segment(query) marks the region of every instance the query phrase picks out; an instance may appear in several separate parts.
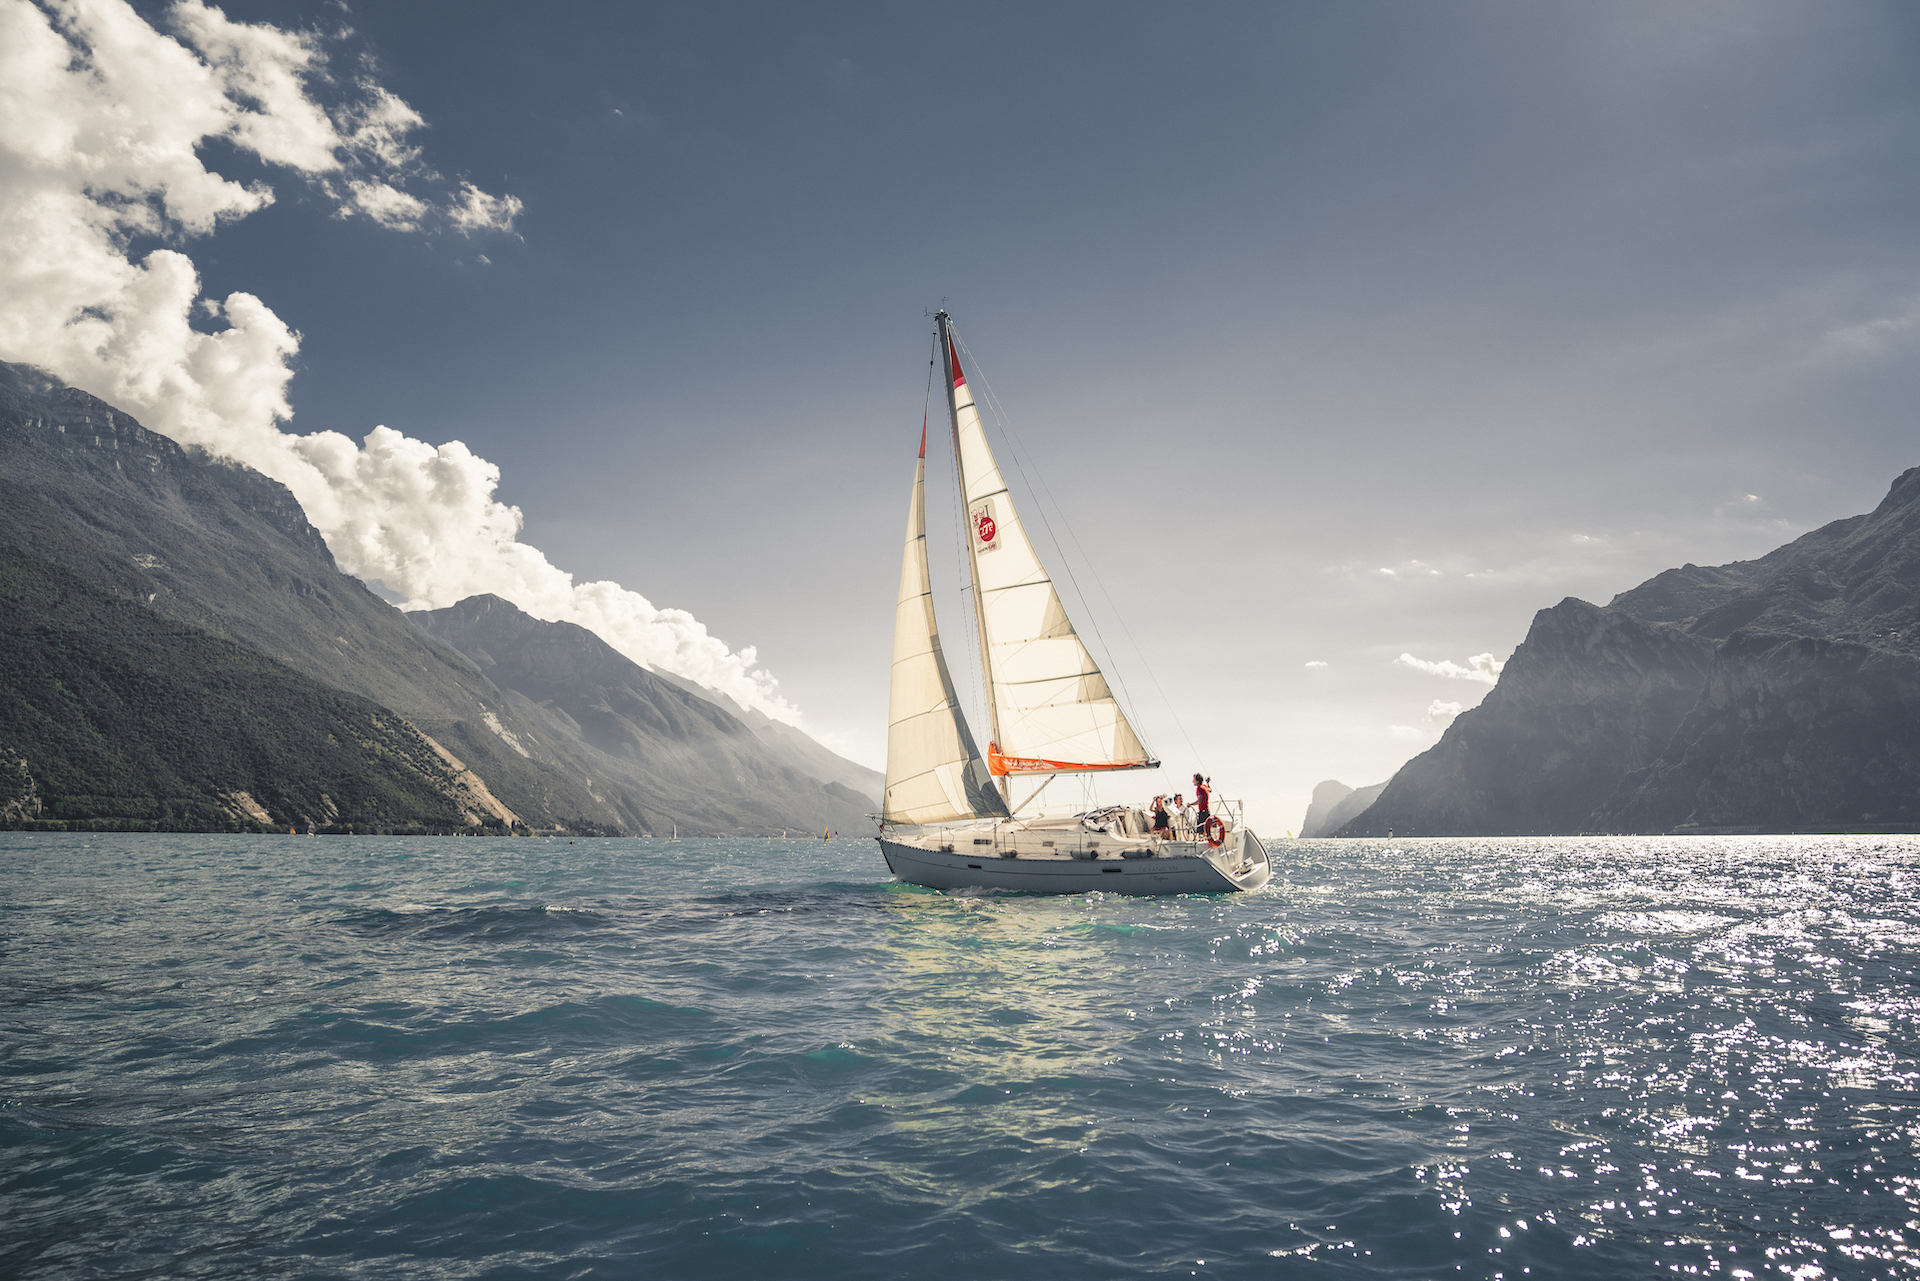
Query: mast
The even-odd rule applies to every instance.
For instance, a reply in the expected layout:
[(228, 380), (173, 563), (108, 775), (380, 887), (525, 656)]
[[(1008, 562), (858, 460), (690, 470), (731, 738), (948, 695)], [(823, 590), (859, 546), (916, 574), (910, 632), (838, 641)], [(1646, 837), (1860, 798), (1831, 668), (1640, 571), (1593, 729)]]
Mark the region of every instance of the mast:
[[(956, 368), (957, 362), (948, 313), (943, 309), (936, 314), (945, 375), (946, 391), (955, 462), (955, 471), (963, 520), (968, 509), (968, 497), (961, 457), (960, 427), (958, 414)], [(968, 547), (969, 582), (975, 608), (991, 733), (990, 748), (995, 748), (1001, 740), (998, 705), (978, 568), (978, 552), (975, 539), (970, 536), (965, 539)], [(1003, 773), (997, 780), (1003, 802), (1011, 812), (1011, 779)]]

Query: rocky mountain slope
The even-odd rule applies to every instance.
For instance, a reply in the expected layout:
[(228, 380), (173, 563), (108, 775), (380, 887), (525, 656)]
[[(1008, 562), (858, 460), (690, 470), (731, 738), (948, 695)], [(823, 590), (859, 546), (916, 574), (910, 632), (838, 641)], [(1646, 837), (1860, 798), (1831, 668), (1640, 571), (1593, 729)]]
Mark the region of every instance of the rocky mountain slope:
[(468, 660), (410, 628), (402, 614), (338, 568), (289, 490), (256, 472), (182, 447), (86, 393), (63, 386), (30, 367), (0, 364), (0, 539), (118, 594), (144, 601), (156, 613), (241, 644), (322, 683), (372, 700), (402, 715), (474, 769), (512, 809), (532, 824), (619, 830), (621, 818), (550, 760), (517, 753), (492, 725), (514, 730), (512, 710)]
[(1752, 562), (1669, 570), (1601, 607), (1570, 599), (1540, 614), (1485, 702), (1456, 720), (1438, 745), (1405, 765), (1374, 804), (1340, 835), (1459, 835), (1696, 830), (1913, 830), (1920, 822), (1920, 467), (1903, 473), (1874, 512), (1834, 522)]
[(876, 801), (841, 784), (812, 777), (792, 767), (746, 723), (707, 698), (698, 697), (624, 657), (591, 631), (571, 623), (539, 621), (497, 596), (469, 597), (448, 609), (410, 613), (411, 623), (472, 659), (528, 723), (590, 768), (595, 792), (629, 813), (634, 824), (657, 829), (669, 821), (694, 830), (728, 830), (755, 833), (865, 828)]
[[(530, 700), (496, 687), (470, 659), (408, 623), (406, 616), (339, 569), (289, 490), (249, 469), (183, 448), (88, 394), (66, 387), (30, 367), (0, 363), (0, 541), (158, 615), (250, 649), (306, 677), (388, 708), (472, 769), (506, 808), (534, 826), (610, 832), (666, 831), (674, 823), (696, 832), (760, 831), (772, 825), (764, 806), (737, 815), (696, 797), (675, 801), (658, 789), (632, 797)], [(786, 820), (795, 827), (827, 819), (816, 805)], [(856, 803), (837, 797), (837, 816)]]
[(284, 830), (289, 827), (392, 832), (446, 832), (487, 827), (502, 831), (517, 820), (468, 770), (402, 718), (368, 700), (322, 685), (244, 647), (156, 614), (139, 602), (116, 596), (76, 575), (0, 542), (0, 826), (146, 830)]

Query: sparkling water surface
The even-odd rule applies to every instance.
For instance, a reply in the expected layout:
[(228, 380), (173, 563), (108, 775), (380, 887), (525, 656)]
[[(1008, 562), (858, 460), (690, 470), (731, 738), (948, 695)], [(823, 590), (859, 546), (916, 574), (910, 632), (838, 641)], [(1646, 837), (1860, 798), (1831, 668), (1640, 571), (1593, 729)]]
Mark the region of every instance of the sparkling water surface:
[(1569, 1277), (1908, 1277), (1915, 1272), (1919, 838), (1861, 837), (1275, 842), (1276, 881), (1260, 894), (1148, 899), (944, 895), (892, 883), (873, 843), (0, 834), (0, 1275), (15, 1277)]

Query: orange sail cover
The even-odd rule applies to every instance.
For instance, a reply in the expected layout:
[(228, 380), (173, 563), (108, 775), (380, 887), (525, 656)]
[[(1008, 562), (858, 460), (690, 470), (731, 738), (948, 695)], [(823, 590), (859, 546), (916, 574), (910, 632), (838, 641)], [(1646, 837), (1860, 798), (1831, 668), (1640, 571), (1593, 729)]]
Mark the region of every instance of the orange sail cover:
[(987, 763), (989, 771), (994, 776), (1121, 770), (1158, 767), (1160, 762), (1148, 759), (1115, 762), (1081, 763), (1034, 758), (1012, 757), (1003, 755), (996, 744), (989, 743)]

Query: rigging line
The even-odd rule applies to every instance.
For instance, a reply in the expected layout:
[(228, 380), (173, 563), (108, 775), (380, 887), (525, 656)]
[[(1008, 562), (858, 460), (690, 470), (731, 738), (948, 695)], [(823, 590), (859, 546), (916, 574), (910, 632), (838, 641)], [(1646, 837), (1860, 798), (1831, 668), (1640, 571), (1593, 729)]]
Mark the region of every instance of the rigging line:
[(1119, 665), (1112, 660), (1112, 650), (1105, 642), (1098, 618), (1086, 593), (1079, 586), (1072, 562), (1053, 530), (1047, 512), (1048, 504), (1060, 509), (1063, 523), (1081, 558), (1086, 560), (1091, 577), (1120, 621), (1123, 631), (1160, 695), (1197, 762), (1199, 754), (1152, 667), (1132, 636), (1123, 615), (1115, 606), (1112, 598), (1091, 559), (1087, 556), (1062, 508), (1054, 497), (1036, 463), (1036, 473), (1041, 475), (1039, 485), (1035, 486), (1025, 471), (1022, 455), (1027, 452), (1012, 428), (1011, 422), (991, 387), (990, 380), (956, 332), (955, 341), (966, 354), (982, 385), (988, 405), (1001, 427), (1024, 483), (1038, 498), (1044, 495), (1045, 502), (1037, 503), (1044, 528), (1053, 543), (1095, 636), (1108, 658), (1108, 665), (1128, 705), (1132, 705), (1131, 695)]
[(935, 362), (937, 351), (937, 337), (934, 347), (930, 354), (928, 378), (927, 382), (925, 403), (923, 407), (923, 451), (926, 432), (930, 417), (931, 389), (933, 382)]
[[(983, 665), (982, 656), (976, 643), (974, 610), (962, 609), (963, 620), (961, 627), (967, 643), (966, 707), (962, 710), (970, 725), (980, 723), (979, 714), (986, 710), (986, 695), (982, 680)], [(956, 581), (962, 599), (973, 589), (967, 557), (967, 540), (963, 504), (955, 497), (959, 492), (959, 461), (956, 455), (953, 460), (955, 485), (949, 488), (942, 483), (943, 501), (952, 515), (953, 546), (956, 558)], [(929, 405), (934, 366), (940, 361), (939, 337), (937, 329), (932, 341), (929, 372)], [(950, 441), (951, 433), (946, 432), (941, 437)]]

